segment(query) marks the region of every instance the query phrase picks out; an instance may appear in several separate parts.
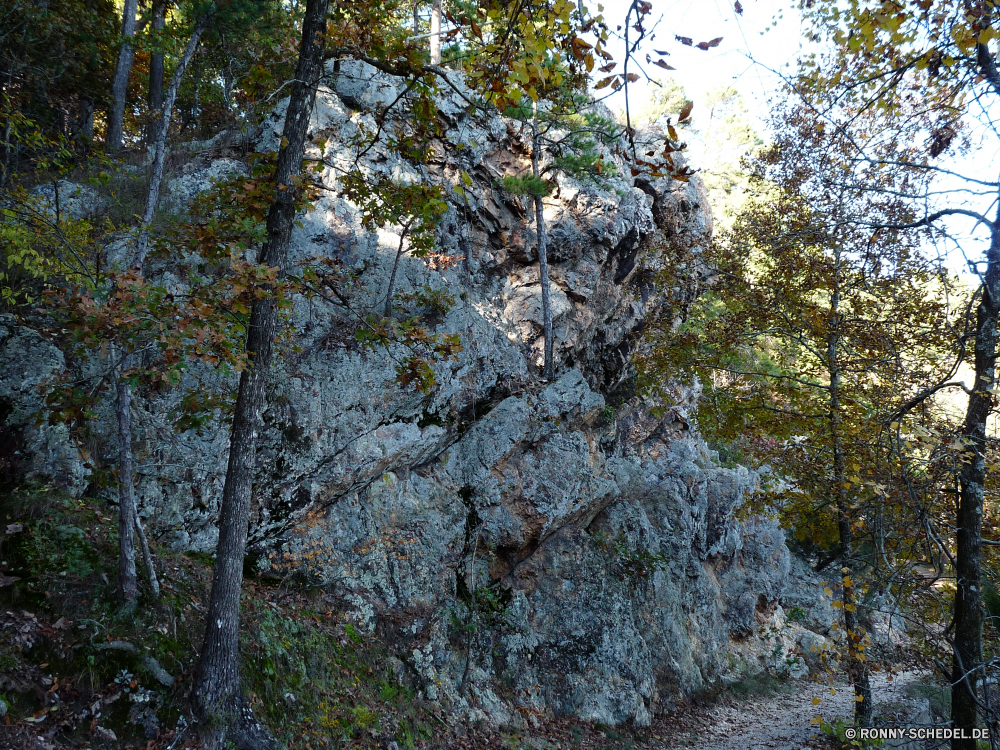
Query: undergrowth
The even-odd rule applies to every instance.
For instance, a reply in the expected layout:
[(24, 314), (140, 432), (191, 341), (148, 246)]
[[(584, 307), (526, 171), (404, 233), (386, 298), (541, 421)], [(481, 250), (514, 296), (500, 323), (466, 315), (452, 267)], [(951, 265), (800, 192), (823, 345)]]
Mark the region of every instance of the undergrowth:
[[(174, 554), (160, 547), (154, 550), (163, 591), (159, 603), (144, 597), (134, 615), (120, 613), (117, 603), (117, 511), (94, 497), (75, 500), (49, 487), (35, 487), (0, 497), (0, 698), (9, 708), (0, 727), (0, 745), (29, 748), (36, 738), (57, 747), (174, 749), (198, 747), (187, 710), (210, 588), (211, 556)], [(388, 667), (388, 651), (376, 638), (360, 634), (340, 618), (322, 592), (286, 592), (252, 579), (245, 584), (243, 602), (243, 672), (248, 698), (260, 716), (290, 750), (317, 750), (324, 747), (377, 748), (394, 741), (401, 748), (413, 748), (431, 737), (436, 719), (423, 709), (411, 690), (399, 684)], [(158, 681), (142, 658), (151, 655), (176, 681), (169, 688)], [(107, 648), (108, 642), (133, 643), (141, 654)]]

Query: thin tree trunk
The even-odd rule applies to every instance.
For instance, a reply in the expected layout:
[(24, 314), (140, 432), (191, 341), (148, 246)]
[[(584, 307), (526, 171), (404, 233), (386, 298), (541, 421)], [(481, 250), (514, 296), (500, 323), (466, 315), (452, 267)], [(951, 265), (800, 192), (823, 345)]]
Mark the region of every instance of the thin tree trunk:
[[(543, 199), (541, 195), (534, 195), (534, 204), (538, 255), (542, 298), (544, 350), (543, 371), (543, 378), (552, 379), (554, 375), (553, 356), (553, 328), (550, 285), (547, 252), (546, 232), (543, 209)], [(537, 110), (537, 102), (533, 104), (532, 133), (532, 168), (535, 179), (540, 177), (539, 159), (540, 151)]]
[[(133, 609), (137, 598), (134, 535), (133, 529), (139, 530), (151, 591), (155, 599), (159, 597), (159, 587), (144, 533), (139, 529), (133, 478), (133, 462), (131, 448), (133, 437), (130, 417), (131, 385), (122, 378), (133, 362), (132, 353), (126, 353), (121, 362), (116, 388), (118, 401), (117, 408), (119, 435), (119, 539), (120, 543), (119, 562), (119, 593), (125, 609)], [(163, 109), (150, 183), (137, 246), (130, 265), (133, 270), (141, 275), (149, 244), (149, 229), (158, 201), (163, 175), (165, 156), (165, 142), (178, 89), (186, 68), (197, 47), (198, 40), (203, 32), (214, 9), (214, 5), (197, 22), (184, 54), (173, 76)]]
[[(147, 134), (147, 142), (154, 144), (157, 140), (160, 123), (159, 116), (164, 103), (164, 94), (163, 90), (165, 70), (164, 52), (160, 51), (153, 51), (150, 56), (149, 85), (149, 106), (154, 119), (150, 123)], [(154, 33), (162, 31), (165, 26), (167, 4), (166, 0), (153, 0), (151, 25)]]
[(995, 359), (997, 352), (997, 319), (1000, 312), (1000, 208), (992, 229), (981, 302), (977, 310), (974, 365), (975, 381), (969, 400), (962, 434), (968, 446), (967, 458), (959, 474), (960, 490), (956, 519), (956, 590), (954, 606), (954, 643), (952, 685), (952, 727), (963, 730), (968, 738), (952, 738), (952, 750), (975, 750), (978, 742), (970, 737), (978, 716), (977, 688), (982, 657), (982, 536), (984, 488), (986, 476), (986, 425), (993, 408), (992, 390), (995, 383)]
[(122, 379), (122, 375), (130, 367), (132, 356), (126, 354), (121, 363), (117, 386), (117, 415), (119, 438), (119, 561), (118, 592), (123, 608), (127, 611), (134, 610), (138, 596), (135, 556), (134, 531), (137, 519), (133, 481), (133, 468), (131, 416), (131, 394), (129, 384)]
[[(830, 380), (830, 412), (829, 419), (833, 457), (833, 479), (838, 519), (838, 528), (842, 562), (841, 575), (848, 580), (855, 571), (850, 502), (846, 491), (847, 475), (840, 429), (841, 420), (839, 346), (839, 311), (840, 293), (836, 289), (831, 295), (830, 305), (831, 319), (828, 340), (827, 363)], [(850, 580), (852, 585), (842, 585), (842, 600), (848, 649), (848, 674), (855, 691), (855, 724), (860, 727), (869, 727), (872, 721), (873, 703), (865, 649), (866, 634), (858, 621), (856, 610), (857, 604), (854, 594), (854, 581)], [(840, 273), (840, 256), (838, 250), (835, 254), (836, 274)]]
[(157, 601), (160, 597), (160, 588), (147, 538), (137, 513), (135, 519), (135, 530), (139, 540), (144, 562), (147, 572), (150, 588), (152, 598)]
[(151, 177), (133, 265), (137, 270), (141, 270), (148, 252), (149, 240), (149, 230), (158, 204), (164, 171), (166, 151), (166, 141), (172, 118), (173, 108), (184, 74), (197, 49), (200, 39), (217, 7), (213, 4), (197, 21), (181, 58), (174, 72), (163, 106), (157, 131)]
[(430, 25), (430, 63), (433, 65), (441, 65), (441, 39), (440, 32), (441, 28), (442, 0), (433, 0), (431, 12)]
[(395, 281), (399, 262), (404, 250), (405, 238), (414, 219), (411, 219), (405, 223), (401, 232), (399, 244), (394, 260), (384, 304), (383, 316), (387, 318), (391, 316), (392, 310), (392, 301)]
[[(269, 294), (253, 303), (246, 343), (250, 366), (242, 372), (231, 432), (229, 459), (219, 519), (219, 537), (210, 603), (194, 698), (205, 744), (212, 749), (221, 747), (228, 741), (245, 750), (275, 747), (274, 738), (256, 719), (242, 695), (239, 667), (239, 605), (248, 530), (258, 434), (261, 429), (265, 387), (271, 364), (274, 340), (278, 330), (278, 313), (273, 298)], [(279, 279), (284, 275), (295, 212), (292, 180), (301, 170), (308, 125), (323, 67), (325, 29), (329, 0), (307, 0), (298, 64), (283, 131), (283, 147), (279, 152), (274, 179), (279, 188), (267, 216), (267, 239), (258, 258), (261, 263), (278, 269)]]
[(134, 56), (134, 49), (132, 43), (136, 27), (137, 0), (124, 0), (121, 42), (112, 89), (112, 105), (108, 117), (108, 129), (105, 144), (106, 151), (114, 152), (122, 148), (124, 114), (126, 106), (127, 87)]

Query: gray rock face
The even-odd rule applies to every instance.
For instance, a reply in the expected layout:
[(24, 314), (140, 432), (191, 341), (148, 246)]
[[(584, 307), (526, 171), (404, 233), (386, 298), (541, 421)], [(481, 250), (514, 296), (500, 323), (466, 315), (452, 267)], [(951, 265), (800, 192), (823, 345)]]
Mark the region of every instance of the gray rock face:
[(44, 420), (36, 427), (36, 417), (44, 414), (45, 398), (41, 388), (66, 370), (65, 357), (57, 346), (30, 329), (19, 326), (12, 315), (0, 315), (0, 430), (10, 431), (11, 455), (0, 458), (0, 465), (11, 481), (23, 480), (51, 481), (58, 487), (78, 496), (86, 489), (88, 471), (84, 460), (83, 449), (74, 442), (67, 427), (61, 424), (50, 425)]
[[(341, 596), (344, 610), (364, 628), (381, 630), (396, 646), (400, 667), (428, 698), (477, 719), (515, 723), (540, 713), (568, 714), (601, 721), (646, 723), (659, 707), (723, 679), (773, 666), (799, 648), (781, 607), (791, 565), (781, 531), (765, 518), (738, 523), (732, 515), (757, 482), (747, 469), (723, 469), (685, 419), (698, 391), (689, 388), (663, 416), (654, 416), (640, 397), (622, 397), (629, 354), (646, 319), (663, 315), (679, 320), (705, 280), (696, 257), (711, 235), (711, 219), (699, 181), (634, 185), (618, 176), (596, 185), (556, 172), (557, 190), (546, 200), (545, 219), (550, 228), (557, 379), (541, 381), (541, 302), (531, 206), (500, 188), (501, 178), (530, 168), (528, 145), (517, 124), (480, 109), (471, 115), (458, 76), (439, 98), (441, 129), (426, 163), (410, 162), (376, 146), (360, 158), (351, 138), (377, 130), (376, 116), (403, 91), (399, 80), (346, 61), (320, 89), (310, 126), (309, 156), (323, 158), (326, 190), (293, 233), (292, 260), (332, 257), (359, 274), (360, 284), (349, 291), (351, 311), (316, 299), (296, 299), (290, 322), (294, 345), (279, 362), (270, 389), (259, 453), (251, 538), (256, 551), (271, 549)], [(450, 206), (439, 229), (438, 248), (459, 263), (401, 258), (396, 291), (442, 290), (456, 299), (447, 312), (421, 313), (424, 324), (441, 334), (459, 333), (463, 349), (455, 359), (433, 364), (437, 385), (427, 396), (396, 384), (395, 364), (405, 351), (361, 349), (354, 336), (359, 316), (382, 307), (402, 228), (363, 229), (359, 209), (337, 191), (338, 175), (357, 160), (367, 174), (445, 185)], [(138, 491), (146, 527), (163, 545), (211, 551), (229, 442), (224, 423), (176, 435), (165, 417), (180, 399), (180, 389), (136, 400)], [(23, 411), (33, 403), (27, 386), (65, 367), (57, 348), (6, 322), (0, 328), (1, 397)], [(61, 432), (32, 433), (45, 470), (78, 494), (86, 485), (84, 469)], [(232, 160), (191, 169), (170, 184), (171, 199), (181, 206), (215, 177), (239, 171)], [(114, 422), (110, 399), (94, 425), (108, 463), (114, 463)], [(256, 137), (259, 151), (276, 149), (286, 104), (280, 104)], [(195, 366), (186, 385), (231, 389), (235, 383)], [(168, 263), (152, 270), (175, 287), (184, 275)], [(385, 118), (385, 132), (407, 128), (405, 108)], [(658, 289), (657, 274), (666, 268), (679, 283)], [(630, 171), (610, 150), (603, 157), (623, 176)], [(463, 196), (453, 190), (464, 170), (473, 180)], [(34, 358), (45, 367), (17, 371)]]

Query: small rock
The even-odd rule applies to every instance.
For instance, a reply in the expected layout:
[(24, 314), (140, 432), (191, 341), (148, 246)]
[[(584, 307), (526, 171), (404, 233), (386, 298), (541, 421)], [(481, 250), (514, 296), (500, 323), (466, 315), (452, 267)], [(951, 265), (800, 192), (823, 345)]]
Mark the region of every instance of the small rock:
[(118, 739), (116, 734), (111, 730), (97, 725), (92, 731), (93, 736), (100, 741), (109, 742), (117, 742)]

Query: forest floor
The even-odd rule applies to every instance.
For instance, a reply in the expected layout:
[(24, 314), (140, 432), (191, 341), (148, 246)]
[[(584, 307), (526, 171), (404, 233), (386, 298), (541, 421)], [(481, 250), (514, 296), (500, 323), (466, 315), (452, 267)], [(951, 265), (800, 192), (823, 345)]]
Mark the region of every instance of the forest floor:
[[(752, 695), (722, 694), (714, 704), (693, 708), (688, 715), (689, 726), (680, 729), (666, 748), (697, 747), (701, 750), (799, 750), (803, 748), (835, 747), (837, 743), (821, 730), (821, 722), (830, 727), (844, 720), (849, 722), (854, 710), (854, 694), (850, 686), (842, 680), (832, 686), (808, 680), (788, 681), (776, 692)], [(914, 697), (915, 687), (925, 685), (926, 675), (914, 672), (902, 672), (889, 679), (883, 672), (871, 676), (876, 715), (883, 720), (910, 723), (926, 705), (926, 699)]]

